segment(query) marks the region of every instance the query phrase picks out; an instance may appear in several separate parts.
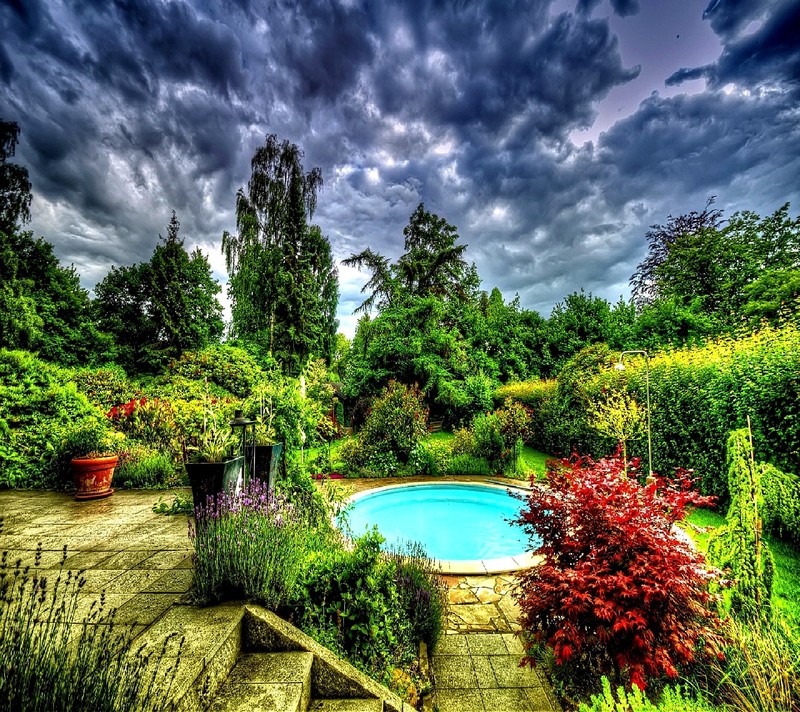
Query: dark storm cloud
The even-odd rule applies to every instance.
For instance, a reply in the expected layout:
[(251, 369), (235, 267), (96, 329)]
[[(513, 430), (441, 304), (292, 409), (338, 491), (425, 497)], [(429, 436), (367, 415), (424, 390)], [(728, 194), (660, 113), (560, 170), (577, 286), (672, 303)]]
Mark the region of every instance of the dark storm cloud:
[[(712, 87), (722, 87), (731, 82), (744, 86), (754, 87), (768, 85), (777, 86), (797, 94), (800, 81), (800, 3), (796, 0), (774, 3), (731, 0), (714, 0), (704, 14), (723, 43), (723, 52), (715, 63), (702, 67), (680, 69), (667, 79), (667, 85), (677, 85), (687, 80), (705, 77)], [(755, 29), (750, 29), (751, 23), (755, 23)]]
[[(456, 226), (488, 290), (497, 284), (509, 299), (518, 291), (524, 305), (544, 311), (580, 286), (612, 300), (627, 292), (627, 280), (643, 255), (647, 225), (702, 206), (708, 194), (717, 194), (720, 206), (768, 212), (795, 196), (799, 149), (796, 113), (790, 92), (797, 83), (797, 3), (716, 1), (704, 13), (722, 45), (714, 62), (701, 67), (665, 66), (659, 81), (671, 75), (670, 84), (704, 77), (710, 87), (694, 95), (652, 96), (581, 146), (572, 143), (576, 130), (592, 127), (602, 101), (643, 82), (637, 63), (653, 61), (646, 53), (624, 51), (613, 28), (642, 19), (636, 0), (381, 1), (375, 0), (124, 0), (96, 2), (34, 1), (0, 5), (0, 115), (23, 128), (17, 160), (29, 169), (34, 188), (33, 225), (91, 287), (111, 266), (148, 259), (174, 208), (189, 246), (201, 245), (222, 282), (226, 277), (220, 251), (221, 231), (234, 229), (235, 192), (248, 181), (250, 157), (269, 132), (294, 142), (305, 151), (305, 166), (322, 168), (325, 182), (315, 216), (339, 258), (369, 246), (395, 259), (403, 249), (403, 228), (419, 202)], [(341, 320), (360, 302), (364, 275), (342, 268)]]
[(498, 136), (524, 117), (523, 132), (549, 136), (560, 135), (574, 127), (589, 125), (594, 115), (593, 104), (613, 87), (634, 79), (639, 70), (623, 68), (616, 41), (606, 22), (565, 13), (546, 20), (546, 4), (502, 4), (489, 10), (476, 2), (463, 9), (443, 13), (420, 25), (421, 12), (393, 13), (394, 35), (382, 43), (382, 60), (372, 73), (373, 98), (380, 112), (406, 120), (422, 116), (428, 123), (452, 127), (468, 140), (476, 130)]

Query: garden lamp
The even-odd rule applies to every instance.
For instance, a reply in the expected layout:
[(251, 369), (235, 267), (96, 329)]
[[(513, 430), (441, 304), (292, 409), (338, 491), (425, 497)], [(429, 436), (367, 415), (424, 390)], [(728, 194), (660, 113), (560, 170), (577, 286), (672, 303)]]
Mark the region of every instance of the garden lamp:
[(625, 367), (623, 359), (625, 355), (643, 355), (645, 359), (646, 393), (647, 425), (648, 447), (648, 465), (649, 469), (648, 482), (652, 481), (653, 476), (652, 461), (651, 421), (650, 389), (649, 386), (649, 355), (647, 351), (641, 350), (628, 350), (620, 352), (619, 362), (615, 365), (615, 370), (624, 371)]
[[(237, 428), (241, 428), (241, 454), (244, 459), (246, 472), (245, 473), (244, 482), (247, 483), (252, 475), (255, 471), (255, 429), (256, 421), (243, 417), (243, 410), (235, 410), (234, 419), (229, 423), (234, 433)], [(248, 426), (250, 430), (249, 460), (248, 458)]]

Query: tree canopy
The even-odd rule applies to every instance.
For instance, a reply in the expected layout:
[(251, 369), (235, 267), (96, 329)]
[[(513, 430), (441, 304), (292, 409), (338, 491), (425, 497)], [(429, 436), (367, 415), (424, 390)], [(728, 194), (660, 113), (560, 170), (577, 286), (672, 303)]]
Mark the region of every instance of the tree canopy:
[(94, 307), (100, 326), (114, 337), (118, 361), (128, 369), (136, 371), (159, 371), (170, 361), (179, 358), (184, 351), (201, 349), (219, 340), (223, 332), (222, 309), (216, 296), (221, 288), (213, 278), (208, 260), (198, 248), (191, 255), (186, 252), (183, 239), (179, 235), (180, 224), (173, 210), (166, 238), (160, 237), (149, 262), (112, 269), (95, 288), (96, 299)]
[(329, 241), (323, 236), (319, 227), (308, 223), (313, 216), (322, 182), (321, 170), (317, 167), (305, 174), (302, 164), (303, 155), (298, 146), (287, 141), (280, 142), (273, 133), (256, 151), (251, 162), (251, 176), (246, 189), (238, 190), (236, 204), (237, 234), (224, 233), (222, 245), (230, 280), (228, 291), (232, 305), (232, 333), (236, 338), (255, 343), (270, 353), (291, 373), (297, 374), (311, 357), (323, 357), (329, 364), (332, 357), (337, 323), (335, 316), (338, 300), (338, 274), (332, 259)]

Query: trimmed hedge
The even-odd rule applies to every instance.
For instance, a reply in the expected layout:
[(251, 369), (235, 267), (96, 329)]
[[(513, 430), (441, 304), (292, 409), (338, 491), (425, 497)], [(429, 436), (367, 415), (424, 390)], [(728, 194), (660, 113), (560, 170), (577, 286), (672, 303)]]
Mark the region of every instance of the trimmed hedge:
[[(700, 347), (655, 354), (650, 359), (651, 428), (654, 471), (669, 474), (674, 467), (693, 468), (701, 479), (702, 492), (727, 498), (725, 444), (729, 430), (745, 427), (748, 414), (752, 424), (757, 459), (788, 472), (800, 472), (800, 331), (790, 324), (781, 328), (765, 328), (759, 332), (736, 339), (724, 337)], [(587, 404), (600, 399), (604, 391), (624, 389), (644, 405), (646, 398), (646, 371), (643, 357), (626, 357), (624, 372), (612, 368), (620, 355), (595, 348), (595, 360), (582, 357), (582, 375), (570, 370), (568, 377), (552, 381), (513, 384), (499, 388), (494, 395), (497, 401), (511, 396), (534, 409), (529, 445), (555, 455), (567, 455), (573, 450), (598, 456), (609, 454), (616, 445), (589, 429)], [(629, 442), (629, 454), (642, 458), (642, 470), (646, 468), (647, 438)]]

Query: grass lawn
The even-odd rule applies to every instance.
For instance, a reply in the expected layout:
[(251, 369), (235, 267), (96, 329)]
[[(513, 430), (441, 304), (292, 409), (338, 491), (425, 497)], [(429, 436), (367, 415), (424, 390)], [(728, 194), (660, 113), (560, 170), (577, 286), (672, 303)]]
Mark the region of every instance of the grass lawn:
[[(774, 608), (794, 629), (800, 637), (800, 551), (788, 543), (772, 537), (764, 537), (775, 560), (776, 571), (773, 583), (773, 595), (772, 600)], [(718, 512), (704, 509), (697, 509), (688, 517), (687, 522), (693, 525), (685, 528), (701, 552), (706, 553), (710, 532), (725, 523), (725, 517)], [(695, 527), (701, 528), (699, 532)]]

